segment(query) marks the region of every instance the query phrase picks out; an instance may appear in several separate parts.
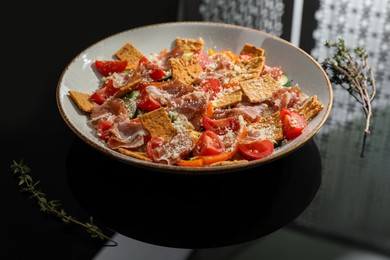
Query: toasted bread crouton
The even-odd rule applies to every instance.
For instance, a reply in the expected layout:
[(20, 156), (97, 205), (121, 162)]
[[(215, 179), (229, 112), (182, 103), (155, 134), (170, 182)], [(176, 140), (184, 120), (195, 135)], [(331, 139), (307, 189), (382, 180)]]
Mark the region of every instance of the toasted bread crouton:
[(248, 132), (250, 132), (250, 135), (255, 137), (260, 140), (266, 139), (271, 140), (278, 141), (283, 139), (283, 126), (280, 117), (280, 112), (278, 111), (274, 113), (260, 118), (260, 120), (256, 122), (249, 125), (248, 126)]
[(234, 105), (242, 101), (242, 91), (239, 89), (224, 95), (214, 100), (213, 101), (213, 107), (216, 108), (223, 108), (229, 106)]
[(75, 102), (79, 109), (85, 112), (90, 112), (94, 104), (90, 99), (90, 95), (86, 93), (83, 93), (71, 90), (68, 92), (74, 102)]
[(126, 155), (129, 156), (142, 160), (150, 162), (152, 162), (153, 161), (149, 158), (148, 158), (146, 153), (144, 152), (133, 151), (123, 148), (118, 148), (117, 150), (121, 153)]
[(202, 38), (194, 39), (183, 38), (177, 37), (175, 43), (176, 46), (178, 47), (186, 53), (194, 52), (199, 51), (204, 49), (204, 41)]
[(295, 110), (308, 122), (316, 116), (323, 108), (324, 107), (322, 103), (319, 101), (317, 96), (315, 95), (314, 94), (307, 102)]
[(247, 43), (247, 45), (246, 43), (240, 53), (240, 55), (248, 55), (252, 57), (257, 57), (266, 55), (265, 54), (265, 50), (261, 48), (255, 46), (251, 44)]
[(221, 161), (210, 164), (209, 166), (224, 166), (229, 165), (240, 164), (248, 162), (248, 160), (242, 159), (244, 160), (239, 160), (225, 161)]
[(137, 67), (140, 59), (143, 57), (143, 54), (135, 47), (131, 44), (129, 43), (127, 43), (119, 49), (115, 54), (120, 60), (125, 60), (128, 62), (127, 67), (129, 69), (131, 69)]
[(173, 80), (178, 79), (185, 84), (191, 84), (194, 80), (202, 71), (202, 69), (198, 61), (198, 60), (197, 56), (188, 56), (190, 57), (174, 58), (169, 59), (172, 71), (172, 78)]
[(171, 140), (176, 134), (176, 130), (173, 125), (168, 116), (168, 114), (165, 109), (162, 107), (142, 115), (139, 118), (141, 122), (145, 128), (150, 133), (152, 137), (162, 137), (168, 140)]
[(240, 85), (244, 93), (248, 98), (250, 102), (255, 103), (260, 103), (272, 99), (274, 91), (281, 87), (280, 86), (278, 82), (270, 76), (268, 75), (264, 75), (260, 77), (259, 78), (240, 82)]
[(240, 70), (235, 72), (235, 74), (230, 81), (235, 82), (239, 82), (251, 79), (255, 79), (259, 77), (263, 69), (265, 62), (265, 57), (263, 56), (260, 56), (247, 60), (246, 59), (237, 61), (236, 63), (240, 68)]
[(141, 82), (142, 78), (142, 77), (140, 74), (136, 73), (126, 82), (124, 86), (120, 87), (118, 91), (114, 94), (114, 97), (121, 97), (130, 92)]

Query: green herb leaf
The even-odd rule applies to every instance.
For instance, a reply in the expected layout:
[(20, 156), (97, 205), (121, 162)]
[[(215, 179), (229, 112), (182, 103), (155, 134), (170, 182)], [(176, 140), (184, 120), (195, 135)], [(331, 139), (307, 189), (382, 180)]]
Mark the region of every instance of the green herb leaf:
[(105, 239), (112, 242), (112, 246), (116, 246), (119, 244), (114, 241), (103, 233), (98, 227), (94, 225), (92, 221), (92, 216), (90, 219), (91, 223), (84, 223), (69, 215), (67, 213), (64, 209), (57, 209), (60, 205), (58, 200), (48, 200), (45, 195), (42, 191), (38, 189), (38, 185), (40, 181), (34, 183), (32, 177), (28, 174), (30, 171), (30, 169), (24, 162), (22, 158), (19, 162), (13, 161), (10, 167), (14, 174), (18, 175), (19, 179), (19, 186), (23, 186), (20, 191), (29, 193), (31, 195), (30, 198), (34, 198), (36, 199), (41, 211), (50, 214), (54, 215), (60, 218), (65, 223), (70, 223), (78, 225), (86, 229), (88, 233), (90, 233), (93, 238), (97, 237), (103, 240)]
[(370, 130), (372, 113), (372, 103), (376, 95), (376, 83), (373, 71), (367, 60), (368, 58), (368, 54), (363, 48), (357, 47), (353, 49), (348, 48), (343, 39), (339, 39), (335, 41), (331, 40), (326, 41), (325, 46), (334, 49), (333, 56), (327, 58), (322, 62), (322, 66), (326, 72), (331, 82), (342, 87), (348, 91), (348, 93), (354, 97), (356, 101), (362, 105), (366, 117), (366, 121), (360, 157), (364, 157), (364, 153), (367, 136), (370, 134)]

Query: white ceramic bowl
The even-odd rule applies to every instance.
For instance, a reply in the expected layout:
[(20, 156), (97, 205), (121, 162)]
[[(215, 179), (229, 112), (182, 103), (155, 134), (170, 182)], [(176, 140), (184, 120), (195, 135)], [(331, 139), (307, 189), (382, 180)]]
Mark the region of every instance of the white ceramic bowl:
[[(68, 64), (59, 80), (57, 90), (57, 102), (60, 113), (66, 123), (76, 135), (92, 147), (109, 156), (125, 163), (143, 168), (167, 172), (182, 173), (204, 172), (209, 173), (237, 171), (254, 167), (276, 160), (298, 149), (312, 138), (320, 129), (328, 117), (332, 106), (333, 94), (330, 81), (321, 67), (309, 54), (285, 40), (261, 31), (249, 28), (227, 24), (204, 22), (172, 22), (145, 26), (122, 32), (101, 40), (83, 51)], [(99, 79), (91, 67), (91, 63), (97, 59), (113, 59), (113, 54), (127, 42), (130, 42), (146, 55), (158, 52), (173, 45), (175, 37), (192, 38), (202, 37), (205, 42), (205, 47), (217, 50), (229, 49), (237, 54), (247, 42), (265, 49), (266, 53), (266, 64), (270, 66), (280, 66), (289, 78), (299, 84), (300, 88), (309, 96), (317, 95), (320, 102), (324, 104), (324, 109), (310, 122), (306, 130), (298, 137), (287, 144), (275, 149), (274, 153), (266, 158), (235, 165), (197, 168), (165, 165), (143, 161), (124, 155), (109, 148), (99, 140), (94, 131), (88, 124), (88, 115), (81, 112), (68, 95), (68, 91), (72, 90), (87, 93), (92, 93), (99, 87)]]

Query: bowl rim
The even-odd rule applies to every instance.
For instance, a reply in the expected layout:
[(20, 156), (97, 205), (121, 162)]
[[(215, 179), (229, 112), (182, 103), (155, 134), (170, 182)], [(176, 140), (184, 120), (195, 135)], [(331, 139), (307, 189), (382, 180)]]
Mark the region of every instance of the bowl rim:
[[(103, 38), (87, 47), (78, 54), (66, 65), (61, 74), (57, 83), (56, 96), (57, 107), (63, 119), (70, 129), (83, 141), (105, 155), (110, 157), (120, 162), (142, 169), (160, 172), (166, 172), (170, 174), (187, 175), (187, 174), (204, 175), (227, 173), (234, 173), (240, 171), (249, 169), (267, 164), (273, 162), (286, 156), (295, 151), (304, 145), (315, 136), (328, 118), (332, 109), (333, 101), (333, 91), (331, 83), (326, 73), (319, 63), (309, 54), (301, 48), (282, 38), (261, 30), (244, 26), (218, 22), (200, 21), (177, 21), (175, 22), (165, 22), (145, 25), (118, 32)], [(168, 165), (145, 161), (122, 154), (107, 147), (102, 147), (96, 144), (77, 129), (70, 119), (67, 115), (61, 101), (61, 84), (69, 68), (81, 55), (94, 46), (102, 42), (121, 34), (155, 27), (168, 26), (181, 25), (186, 26), (197, 25), (241, 29), (247, 31), (251, 31), (262, 34), (267, 38), (271, 38), (275, 40), (290, 46), (305, 56), (311, 63), (317, 67), (322, 74), (326, 82), (328, 97), (328, 105), (324, 108), (325, 112), (322, 118), (310, 133), (306, 135), (304, 139), (300, 142), (292, 143), (289, 148), (261, 159), (245, 162), (245, 163), (206, 167), (193, 167), (173, 165)]]

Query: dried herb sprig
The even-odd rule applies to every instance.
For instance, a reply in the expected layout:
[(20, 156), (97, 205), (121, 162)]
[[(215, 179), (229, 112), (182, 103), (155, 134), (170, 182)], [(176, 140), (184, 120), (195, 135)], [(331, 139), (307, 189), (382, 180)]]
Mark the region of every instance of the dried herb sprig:
[(98, 238), (112, 242), (112, 246), (117, 246), (118, 243), (107, 236), (102, 232), (100, 228), (93, 223), (93, 219), (91, 216), (88, 222), (83, 223), (76, 218), (67, 214), (65, 210), (61, 208), (61, 203), (57, 200), (49, 200), (46, 198), (46, 194), (41, 191), (38, 187), (39, 181), (34, 182), (30, 174), (30, 169), (24, 162), (22, 158), (19, 162), (14, 161), (10, 167), (14, 174), (18, 175), (19, 181), (19, 186), (22, 186), (21, 192), (26, 192), (31, 194), (30, 198), (35, 198), (39, 206), (41, 211), (56, 216), (61, 219), (65, 223), (72, 223), (81, 226), (86, 229), (87, 232), (90, 233), (92, 238)]
[(376, 95), (376, 83), (374, 73), (367, 60), (368, 56), (367, 52), (363, 48), (357, 47), (352, 50), (346, 46), (344, 39), (339, 39), (335, 41), (331, 40), (326, 41), (325, 45), (326, 47), (335, 49), (333, 56), (325, 59), (321, 64), (328, 75), (332, 83), (339, 85), (345, 89), (362, 105), (366, 118), (366, 122), (363, 139), (361, 153), (360, 155), (363, 159), (367, 136), (370, 134), (371, 119), (373, 114), (372, 111), (372, 102)]

